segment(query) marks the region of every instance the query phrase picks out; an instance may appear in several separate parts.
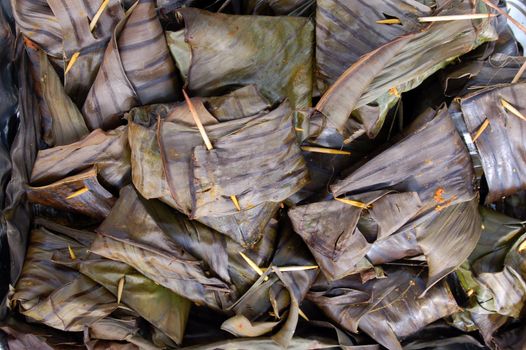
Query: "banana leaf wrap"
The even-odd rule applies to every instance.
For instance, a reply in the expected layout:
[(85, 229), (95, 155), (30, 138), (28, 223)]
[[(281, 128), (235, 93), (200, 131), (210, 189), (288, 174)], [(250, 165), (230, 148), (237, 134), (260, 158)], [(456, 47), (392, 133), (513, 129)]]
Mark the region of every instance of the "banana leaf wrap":
[(269, 258), (273, 245), (268, 243), (274, 239), (271, 226), (262, 240), (252, 250), (245, 250), (239, 245), (213, 230), (188, 218), (156, 200), (144, 200), (130, 187), (126, 187), (121, 190), (119, 198), (108, 217), (97, 230), (99, 233), (90, 250), (107, 258), (128, 264), (156, 282), (193, 301), (220, 310), (225, 309), (235, 301), (237, 295), (249, 287), (257, 275), (247, 266), (238, 251), (250, 251), (256, 254), (255, 263), (264, 262)]
[(364, 284), (357, 275), (332, 282), (328, 282), (322, 278), (318, 279), (306, 297), (315, 303), (332, 319), (350, 332), (355, 332), (359, 329), (368, 334), (380, 344), (390, 349), (403, 349), (399, 341), (412, 333), (416, 332), (428, 324), (443, 317), (450, 315), (459, 310), (458, 306), (449, 288), (445, 282), (441, 282), (430, 289), (424, 297), (418, 297), (426, 288), (426, 283), (424, 279), (425, 271), (421, 268), (399, 267), (395, 269), (386, 269), (387, 278), (375, 279)]
[(100, 220), (104, 219), (109, 213), (116, 199), (113, 195), (100, 184), (97, 178), (97, 171), (95, 167), (79, 174), (68, 177), (48, 185), (37, 187), (29, 187), (27, 193), (27, 197), (30, 202), (46, 205), (58, 209), (79, 213)]
[(60, 77), (55, 71), (44, 51), (35, 46), (35, 44), (26, 40), (28, 54), (31, 59), (33, 71), (36, 92), (39, 94), (39, 103), (41, 112), (42, 130), (42, 136), (45, 143), (50, 146), (55, 146), (64, 145), (78, 141), (89, 133), (83, 117), (78, 108), (66, 93)]
[[(308, 134), (315, 139), (334, 129), (348, 138), (365, 132), (371, 138), (376, 136), (384, 122), (386, 114), (398, 99), (400, 93), (415, 88), (425, 79), (457, 57), (472, 50), (485, 41), (496, 40), (497, 36), (491, 20), (438, 22), (423, 27), (415, 23), (415, 16), (429, 12), (429, 8), (416, 1), (393, 0), (373, 2), (378, 9), (386, 7), (385, 14), (399, 18), (403, 25), (397, 30), (390, 26), (380, 26), (375, 22), (386, 17), (378, 10), (370, 11), (369, 2), (355, 0), (342, 2), (342, 1), (323, 1), (317, 12), (317, 51), (323, 56), (318, 58), (318, 70), (335, 82), (325, 92), (315, 107)], [(474, 9), (468, 0), (451, 2), (445, 7), (441, 7), (440, 15), (471, 13)], [(321, 58), (328, 57), (332, 62), (337, 60), (340, 64), (332, 67), (349, 67), (338, 76), (319, 67)], [(379, 32), (383, 33), (367, 43), (365, 47), (361, 38), (366, 27), (368, 32)], [(476, 9), (481, 12), (488, 12), (484, 4), (479, 4)], [(367, 18), (353, 17), (353, 13), (367, 13)], [(349, 129), (348, 118), (356, 119), (357, 123)], [(327, 31), (328, 27), (340, 28), (338, 31)]]
[[(175, 121), (182, 126), (191, 128), (189, 111), (187, 105), (153, 105), (153, 106), (133, 109), (129, 114), (129, 142), (131, 149), (132, 180), (135, 186), (142, 196), (148, 199), (156, 198), (188, 215), (191, 205), (189, 183), (190, 153), (177, 155), (185, 158), (175, 170), (178, 177), (176, 189), (177, 193), (176, 198), (172, 197), (161, 155), (157, 133), (156, 115), (162, 117), (169, 121)], [(260, 239), (266, 225), (275, 214), (280, 204), (268, 202), (254, 208), (219, 217), (204, 217), (197, 219), (202, 223), (230, 237), (241, 244), (249, 246), (254, 244)], [(209, 114), (201, 101), (197, 99), (192, 99), (205, 125), (216, 124), (215, 118)], [(180, 144), (184, 146), (199, 145), (202, 141), (196, 133), (192, 138), (192, 143)]]
[(168, 49), (162, 28), (156, 13), (154, 1), (146, 0), (139, 0), (127, 13), (127, 17), (122, 19), (116, 27), (112, 37), (105, 52), (103, 61), (93, 84), (83, 105), (82, 111), (88, 126), (91, 130), (99, 128), (108, 129), (118, 126), (123, 113), (135, 106), (174, 100), (178, 97), (176, 68)]
[(511, 104), (520, 114), (526, 111), (523, 100), (520, 96), (526, 91), (526, 83), (508, 84), (494, 86), (464, 97), (461, 101), (461, 110), (469, 132), (475, 134), (485, 120), (489, 121), (488, 129), (483, 132), (475, 142), (481, 158), (485, 176), (490, 191), (485, 199), (486, 203), (491, 203), (501, 198), (526, 188), (526, 174), (524, 174), (525, 164), (523, 160), (519, 155), (525, 152), (522, 140), (524, 131), (526, 127), (525, 121), (505, 108), (503, 103)]
[(91, 167), (96, 166), (101, 179), (104, 185), (119, 188), (125, 186), (130, 180), (130, 152), (127, 140), (127, 128), (123, 126), (116, 129), (106, 132), (99, 129), (92, 132), (83, 139), (71, 144), (40, 150), (37, 155), (31, 175), (31, 184), (36, 185), (44, 185), (60, 180), (67, 175), (73, 175)]
[[(344, 179), (337, 182), (330, 187), (335, 197), (344, 195), (350, 199), (358, 199), (365, 194), (378, 190), (416, 193), (419, 202), (418, 209), (410, 218), (417, 221), (401, 222), (402, 227), (384, 240), (378, 240), (371, 249), (379, 259), (373, 258), (374, 263), (383, 263), (395, 260), (411, 254), (416, 256), (420, 252), (426, 256), (430, 267), (429, 285), (433, 284), (463, 262), (473, 250), (480, 235), (480, 216), (475, 205), (474, 174), (471, 159), (467, 149), (446, 109), (442, 107), (434, 118), (418, 125), (412, 133), (357, 169)], [(407, 241), (401, 245), (392, 245), (399, 240)], [(458, 253), (448, 256), (452, 247)], [(447, 242), (447, 245), (436, 246), (437, 242)], [(465, 244), (459, 245), (455, 243), (465, 240)], [(404, 219), (401, 214), (397, 219)]]
[[(59, 76), (64, 75), (64, 87), (67, 94), (72, 97), (77, 105), (82, 105), (93, 82), (103, 59), (104, 51), (111, 37), (111, 33), (117, 24), (124, 16), (124, 9), (120, 1), (112, 0), (106, 5), (107, 9), (101, 13), (93, 30), (90, 30), (90, 23), (101, 5), (100, 1), (94, 0), (83, 1), (77, 0), (71, 1), (49, 0), (27, 1), (13, 1), (13, 12), (18, 27), (23, 34), (40, 46), (60, 69)], [(68, 63), (76, 53), (78, 56), (68, 72), (63, 74)]]
[[(93, 238), (92, 233), (59, 226), (57, 231), (42, 227), (31, 231), (28, 251), (22, 273), (15, 287), (15, 292), (12, 299), (19, 307), (21, 313), (34, 320), (61, 330), (80, 331), (94, 322), (107, 316), (117, 308), (116, 298), (103, 287), (78, 272), (75, 267), (78, 262), (77, 258), (82, 259), (86, 257), (90, 242)], [(57, 229), (57, 225), (52, 228)]]
[[(224, 93), (239, 87), (254, 84), (265, 98), (274, 104), (287, 97), (293, 109), (310, 107), (313, 87), (313, 43), (314, 29), (312, 24), (308, 19), (299, 17), (242, 16), (219, 14), (192, 8), (182, 8), (176, 12), (182, 16), (184, 23), (184, 36), (178, 35), (179, 47), (184, 47), (182, 40), (186, 41), (186, 52), (191, 51), (191, 56), (187, 73), (187, 82), (189, 91), (200, 96), (212, 96)], [(207, 67), (215, 66), (213, 72)], [(174, 60), (180, 61), (178, 54)]]

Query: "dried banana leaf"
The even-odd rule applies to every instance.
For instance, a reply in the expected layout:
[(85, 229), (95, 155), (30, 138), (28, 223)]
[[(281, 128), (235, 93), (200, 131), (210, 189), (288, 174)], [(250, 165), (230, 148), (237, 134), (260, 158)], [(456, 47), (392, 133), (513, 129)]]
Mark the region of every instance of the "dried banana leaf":
[(48, 55), (58, 58), (63, 56), (62, 37), (62, 29), (59, 21), (58, 21), (46, 0), (31, 1), (27, 0), (25, 1), (17, 1), (13, 2), (13, 14), (16, 20), (16, 23), (21, 32), (45, 50)]
[(92, 130), (98, 128), (108, 129), (118, 126), (123, 113), (135, 106), (174, 100), (178, 97), (175, 65), (169, 53), (162, 28), (156, 13), (153, 1), (140, 0), (127, 12), (127, 16), (118, 24), (104, 55), (104, 59), (82, 109), (87, 124)]
[(185, 8), (178, 11), (183, 17), (185, 28), (185, 38), (191, 50), (191, 61), (187, 78), (188, 87), (191, 92), (200, 96), (214, 96), (245, 85), (254, 84), (269, 101), (276, 103), (286, 97), (293, 108), (302, 108), (310, 106), (312, 93), (313, 49), (313, 27), (308, 19), (292, 17), (238, 16), (211, 13), (193, 8)]
[(503, 263), (507, 266), (509, 266), (515, 270), (522, 278), (522, 279), (526, 281), (526, 235), (522, 234), (516, 241), (507, 254)]
[(32, 319), (61, 330), (82, 331), (84, 327), (110, 314), (117, 306), (115, 298), (105, 289), (88, 278), (81, 275), (74, 268), (70, 268), (64, 265), (77, 263), (77, 259), (81, 259), (88, 254), (86, 244), (93, 238), (93, 234), (66, 228), (61, 228), (57, 234), (43, 227), (31, 232), (29, 247), (21, 276), (16, 285), (12, 300), (19, 305), (21, 313)]
[(78, 0), (73, 0), (66, 3), (59, 0), (45, 0), (31, 1), (23, 0), (13, 2), (16, 21), (18, 26), (27, 37), (38, 44), (63, 70), (67, 65), (66, 61), (72, 60), (74, 55), (78, 55), (74, 63), (64, 76), (65, 90), (77, 104), (81, 105), (95, 78), (103, 57), (104, 50), (111, 36), (112, 31), (120, 19), (124, 17), (124, 10), (120, 2), (116, 0), (111, 0), (99, 17), (93, 30), (90, 29), (90, 23), (102, 2), (95, 0), (82, 1)]
[(77, 333), (66, 333), (46, 326), (33, 323), (25, 323), (12, 316), (10, 316), (1, 322), (0, 329), (7, 335), (5, 340), (7, 344), (3, 343), (2, 337), (0, 337), (0, 346), (4, 346), (6, 349), (15, 350), (26, 350), (30, 349), (49, 350), (62, 350), (85, 349), (82, 339)]
[[(86, 348), (89, 350), (109, 349), (114, 350), (158, 350), (159, 348), (149, 341), (140, 335), (140, 328), (135, 324), (135, 320), (123, 320), (110, 318), (108, 317), (92, 324), (87, 331), (87, 335)], [(118, 343), (115, 341), (125, 341), (126, 343)]]
[[(316, 51), (317, 79), (318, 89), (322, 92), (326, 91), (350, 65), (358, 61), (362, 56), (399, 37), (424, 28), (424, 25), (417, 21), (417, 17), (427, 16), (431, 14), (432, 9), (421, 2), (413, 0), (379, 0), (367, 1), (349, 0), (345, 1), (333, 0), (319, 0), (316, 6)], [(402, 25), (379, 25), (375, 21), (393, 17), (400, 19)]]
[[(4, 126), (9, 130), (16, 117), (16, 130), (8, 139), (10, 164), (4, 169), (10, 173), (2, 176), (5, 180), (3, 191), (2, 217), (0, 229), (3, 237), (2, 244), (5, 253), (1, 256), (9, 255), (9, 262), (5, 262), (8, 267), (4, 269), (4, 274), (9, 273), (10, 283), (14, 285), (20, 275), (24, 261), (31, 221), (31, 213), (25, 197), (25, 187), (28, 183), (37, 152), (37, 148), (40, 142), (40, 116), (37, 99), (33, 91), (29, 59), (26, 55), (20, 38), (18, 42), (18, 49), (14, 60), (17, 71), (18, 90), (16, 98), (18, 102), (15, 115), (9, 113), (8, 103), (6, 103), (6, 114), (1, 117), (7, 119)], [(4, 314), (5, 308), (5, 300), (3, 295), (3, 300), (0, 314)], [(7, 45), (6, 51), (13, 48)], [(11, 33), (7, 30), (6, 35)], [(9, 87), (5, 88), (8, 93)]]
[(499, 314), (502, 315), (514, 317), (518, 318), (526, 301), (526, 283), (519, 273), (509, 266), (505, 266), (501, 272), (491, 273), (481, 273), (477, 278), (480, 283), (485, 287), (488, 288), (493, 297), (492, 303), (494, 307), (494, 311)]
[(406, 224), (395, 233), (383, 240), (376, 241), (368, 252), (367, 257), (372, 264), (376, 265), (393, 262), (399, 259), (424, 255), (429, 267), (428, 288), (461, 265), (475, 248), (481, 232), (481, 219), (477, 210), (476, 201), (469, 201), (450, 206), (440, 211), (431, 211)]
[[(192, 160), (192, 217), (221, 216), (234, 213), (239, 210), (233, 202), (230, 196), (236, 196), (240, 209), (251, 208), (266, 202), (281, 202), (299, 190), (308, 180), (308, 173), (292, 125), (292, 116), (287, 105), (282, 105), (273, 111), (263, 116), (245, 121), (245, 126), (219, 138), (212, 139), (214, 147), (211, 151), (204, 146), (198, 146), (193, 149)], [(161, 125), (161, 135), (168, 131)], [(225, 122), (218, 126), (225, 126)]]
[(477, 201), (473, 200), (448, 207), (441, 213), (433, 218), (420, 230), (416, 234), (416, 238), (419, 246), (426, 258), (429, 269), (428, 288), (447, 275), (459, 267), (469, 256), (475, 247), (481, 234), (481, 228), (482, 224), (477, 205)]
[[(289, 215), (296, 231), (304, 240), (315, 257), (326, 277), (330, 280), (340, 279), (348, 275), (358, 272), (360, 268), (359, 264), (367, 254), (371, 246), (368, 242), (383, 239), (390, 235), (416, 215), (421, 205), (417, 193), (372, 193), (367, 201), (360, 200), (373, 208), (368, 213), (362, 208), (338, 201), (320, 202), (297, 207), (290, 210)], [(359, 223), (360, 219), (370, 221), (367, 225)]]
[(520, 96), (526, 92), (526, 83), (495, 86), (473, 94), (462, 99), (461, 108), (469, 133), (475, 134), (485, 120), (489, 120), (489, 126), (477, 139), (475, 143), (480, 154), (485, 175), (489, 188), (489, 192), (486, 198), (486, 203), (491, 203), (505, 196), (526, 188), (525, 162), (516, 155), (524, 153), (523, 134), (526, 129), (526, 121), (503, 106), (506, 102), (520, 113), (526, 112), (526, 106)]
[(183, 337), (190, 309), (190, 302), (182, 297), (174, 293), (168, 289), (157, 284), (127, 265), (119, 262), (105, 259), (89, 259), (81, 263), (80, 268), (80, 272), (103, 286), (107, 289), (114, 295), (118, 297), (118, 285), (121, 278), (124, 279), (121, 302), (134, 310), (141, 316), (153, 325), (162, 331), (178, 344), (181, 344)]
[(123, 262), (135, 268), (150, 279), (199, 304), (204, 304), (216, 309), (225, 309), (236, 300), (238, 293), (242, 293), (256, 278), (256, 273), (250, 269), (239, 254), (240, 251), (250, 255), (255, 254), (254, 262), (261, 263), (267, 260), (273, 250), (273, 242), (275, 235), (270, 231), (265, 231), (265, 237), (251, 250), (245, 250), (239, 245), (220, 234), (197, 222), (188, 220), (188, 218), (157, 201), (147, 201), (139, 197), (133, 188), (127, 187), (121, 191), (120, 197), (109, 216), (97, 230), (99, 233), (90, 250), (107, 258)]
[[(449, 96), (464, 96), (476, 90), (487, 88), (496, 85), (510, 83), (517, 74), (521, 66), (526, 60), (523, 56), (510, 56), (498, 53), (493, 55), (482, 61), (466, 61), (461, 64), (448, 67), (444, 72), (444, 87), (445, 93)], [(526, 76), (519, 77), (519, 81), (526, 79)]]
[(378, 190), (395, 190), (401, 192), (416, 192), (422, 203), (420, 214), (431, 210), (440, 211), (449, 205), (471, 200), (475, 195), (472, 183), (474, 176), (469, 153), (454, 124), (447, 110), (443, 106), (435, 117), (399, 142), (372, 159), (345, 178), (330, 187), (336, 197), (347, 193), (356, 194)]
[(363, 284), (357, 275), (330, 283), (320, 280), (314, 285), (307, 298), (316, 304), (332, 319), (348, 331), (355, 332), (359, 329), (367, 334), (380, 344), (390, 349), (402, 349), (399, 340), (417, 331), (426, 325), (459, 310), (454, 298), (448, 286), (443, 282), (436, 285), (423, 297), (418, 298), (426, 288), (426, 283), (422, 277), (425, 273), (422, 268), (407, 268), (399, 267), (395, 269), (391, 268), (386, 270), (387, 278), (373, 280)]
[[(281, 318), (285, 309), (290, 305), (292, 293), (298, 303), (301, 303), (310, 287), (318, 274), (317, 269), (300, 270), (296, 271), (283, 272), (280, 277), (276, 273), (269, 274), (265, 273), (252, 283), (250, 288), (229, 308), (237, 314), (241, 314), (252, 321), (260, 319), (265, 319), (269, 310), (272, 310), (276, 317)], [(280, 233), (273, 259), (269, 262), (269, 269), (265, 272), (271, 272), (273, 266), (277, 268), (287, 266), (311, 266), (315, 265), (315, 261), (300, 237), (293, 232), (291, 225), (287, 222), (281, 222)], [(259, 266), (263, 266), (254, 260), (253, 254), (247, 253), (245, 254)], [(244, 262), (245, 266), (248, 264)]]
[(49, 61), (45, 52), (37, 48), (28, 47), (28, 52), (33, 62), (33, 66), (37, 91), (41, 94), (40, 99), (40, 104), (42, 119), (42, 137), (48, 146), (57, 146), (69, 144), (80, 140), (89, 133), (83, 117), (77, 107), (66, 93), (59, 77)]
[[(8, 292), (8, 286), (11, 281), (10, 273), (11, 268), (10, 255), (15, 254), (19, 256), (16, 268), (20, 270), (25, 249), (25, 232), (20, 232), (20, 237), (15, 233), (11, 239), (13, 247), (9, 247), (7, 231), (7, 223), (4, 218), (4, 209), (10, 200), (6, 188), (11, 179), (12, 166), (20, 168), (23, 164), (12, 164), (10, 149), (12, 137), (16, 132), (10, 125), (17, 120), (18, 100), (19, 94), (17, 76), (15, 72), (16, 67), (15, 56), (15, 35), (11, 26), (10, 13), (3, 5), (0, 9), (0, 44), (3, 49), (0, 52), (0, 158), (0, 210), (0, 318), (4, 318), (6, 311), (5, 296)], [(17, 185), (15, 193), (23, 186)], [(21, 198), (17, 196), (14, 203)], [(18, 242), (14, 240), (18, 237)]]
[[(206, 246), (201, 242), (202, 247), (210, 250), (207, 255), (211, 260), (207, 261), (207, 266), (191, 254), (185, 246), (180, 246), (172, 236), (177, 235), (199, 235), (199, 231), (206, 230), (204, 226), (192, 223), (181, 215), (167, 211), (163, 218), (172, 230), (165, 232), (148, 212), (145, 201), (138, 197), (134, 189), (130, 187), (126, 187), (121, 190), (119, 199), (107, 218), (97, 230), (99, 234), (91, 247), (91, 251), (107, 258), (123, 262), (135, 268), (147, 277), (183, 296), (202, 304), (217, 305), (215, 298), (215, 291), (229, 292), (227, 267), (228, 258), (224, 249), (225, 240), (218, 236)], [(222, 278), (207, 276), (208, 267)]]
[(114, 196), (103, 187), (98, 181), (96, 167), (75, 175), (74, 175), (48, 185), (37, 187), (28, 186), (27, 197), (30, 202), (42, 204), (66, 211), (76, 212), (101, 220), (107, 216), (116, 200)]
[[(471, 50), (484, 41), (497, 39), (490, 19), (474, 22), (470, 21), (455, 21), (434, 23), (419, 31), (414, 31), (391, 40), (374, 50), (367, 53), (355, 62), (349, 62), (349, 66), (322, 96), (315, 109), (319, 113), (317, 118), (327, 119), (323, 128), (334, 128), (346, 137), (358, 132), (366, 132), (369, 137), (375, 137), (383, 124), (386, 114), (397, 100), (400, 93), (416, 87), (426, 78), (455, 58)], [(443, 11), (441, 15), (470, 13), (472, 9), (469, 1), (465, 0), (459, 4)], [(353, 111), (357, 113), (355, 117), (359, 123), (354, 129), (347, 129), (346, 124)], [(333, 18), (328, 18), (337, 24), (346, 22), (336, 17), (338, 14), (349, 16), (344, 7), (341, 11), (334, 11)], [(354, 21), (349, 24), (352, 35), (346, 42), (358, 42), (354, 39), (361, 36), (353, 25)], [(374, 21), (384, 18), (368, 19), (369, 31), (381, 26)], [(363, 115), (359, 110), (368, 105), (376, 110)], [(315, 136), (321, 131), (314, 128), (309, 133)], [(480, 11), (485, 12), (484, 5), (480, 5)], [(328, 20), (320, 16), (316, 20)], [(366, 4), (357, 0), (352, 3)], [(358, 22), (363, 18), (359, 16)]]
[(291, 16), (309, 16), (312, 14), (316, 4), (316, 0), (249, 0), (241, 2), (244, 7), (242, 12), (254, 15), (258, 14), (263, 15), (271, 15), (282, 16), (286, 15)]
[(51, 183), (61, 179), (66, 176), (76, 173), (91, 167), (96, 166), (103, 184), (119, 188), (126, 185), (129, 181), (130, 173), (130, 153), (127, 141), (127, 128), (123, 126), (111, 131), (105, 132), (101, 130), (96, 130), (80, 141), (67, 145), (61, 146), (39, 151), (31, 175), (31, 183), (34, 185), (42, 185)]
[(482, 233), (477, 245), (469, 257), (471, 268), (475, 273), (490, 272), (496, 272), (501, 271), (504, 266), (504, 261), (507, 255), (515, 251), (512, 247), (514, 243), (520, 241), (519, 237), (525, 232), (524, 223), (520, 221), (494, 211), (484, 207), (479, 208), (482, 219)]
[[(129, 141), (131, 152), (132, 180), (137, 190), (147, 199), (157, 198), (169, 205), (185, 213), (190, 213), (181, 207), (181, 200), (177, 201), (172, 197), (161, 158), (156, 129), (155, 118), (156, 114), (169, 120), (175, 120), (182, 125), (190, 118), (188, 109), (181, 106), (159, 105), (133, 109), (129, 114)], [(278, 208), (278, 203), (265, 203), (255, 208), (220, 217), (202, 217), (199, 221), (219, 232), (228, 236), (243, 245), (251, 246), (260, 239), (265, 227)], [(184, 174), (187, 180), (180, 181), (181, 185), (177, 187), (178, 193), (186, 195), (189, 191), (189, 185), (190, 180), (188, 170), (190, 166), (190, 152), (185, 157), (185, 163), (176, 169), (178, 174)], [(201, 143), (200, 137), (196, 134), (192, 141), (195, 146)], [(202, 104), (194, 100), (196, 108), (206, 110)], [(190, 145), (193, 143), (186, 143), (185, 146)], [(188, 201), (187, 206), (192, 205)]]
[(248, 117), (261, 113), (263, 113), (271, 107), (271, 105), (259, 92), (255, 85), (248, 85), (223, 96), (215, 96), (204, 99), (204, 102), (212, 115), (221, 122)]

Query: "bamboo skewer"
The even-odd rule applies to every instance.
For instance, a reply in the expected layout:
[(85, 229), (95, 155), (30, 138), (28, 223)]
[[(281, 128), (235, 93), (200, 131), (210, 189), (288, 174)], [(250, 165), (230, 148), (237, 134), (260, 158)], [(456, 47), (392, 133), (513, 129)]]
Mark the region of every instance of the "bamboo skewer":
[(514, 77), (512, 81), (510, 82), (513, 84), (518, 82), (526, 69), (526, 60), (521, 66), (517, 73)]
[(106, 8), (109, 3), (109, 0), (104, 0), (97, 11), (92, 20), (90, 23), (89, 28), (91, 32), (95, 29), (97, 23), (100, 17)]
[(526, 117), (518, 110), (515, 107), (505, 100), (501, 98), (501, 100), (500, 101), (502, 106), (508, 111), (519, 118), (525, 121), (526, 121)]
[[(100, 17), (109, 4), (109, 0), (104, 0), (99, 7), (96, 13), (89, 24), (89, 28), (90, 32), (93, 32)], [(65, 69), (64, 74), (66, 75), (71, 69), (79, 57), (80, 56), (80, 52), (75, 52), (71, 57)]]
[[(316, 269), (320, 268), (316, 265), (307, 265), (303, 266), (291, 266), (275, 267), (281, 272), (289, 272), (302, 271)], [(269, 268), (263, 268), (262, 271), (265, 271)]]
[(80, 52), (75, 52), (72, 56), (67, 65), (65, 70), (64, 74), (66, 74), (70, 71), (74, 64), (77, 60), (80, 55)]
[(371, 205), (368, 205), (362, 202), (348, 199), (342, 198), (333, 198), (336, 200), (349, 205), (364, 209), (367, 209), (371, 208)]
[(117, 296), (117, 304), (120, 304), (124, 287), (125, 281), (125, 276), (124, 276), (118, 281)]
[(182, 91), (186, 102), (188, 106), (193, 119), (195, 123), (208, 150), (212, 150), (214, 148), (213, 147), (209, 138), (200, 120), (196, 110), (193, 104), (187, 94), (185, 90), (183, 89)]
[(68, 250), (71, 260), (76, 260), (76, 256), (73, 250), (69, 244), (68, 245)]
[[(497, 14), (483, 13), (478, 14), (454, 15), (437, 16), (421, 17), (418, 18), (418, 21), (422, 23), (437, 22), (445, 21), (464, 20), (482, 19), (489, 18), (497, 16)], [(376, 20), (376, 24), (401, 24), (400, 19), (396, 18), (390, 19)]]
[(316, 153), (332, 154), (337, 155), (351, 155), (351, 152), (349, 151), (332, 149), (328, 148), (318, 147), (307, 146), (303, 146), (300, 148), (304, 151)]
[[(209, 138), (203, 125), (200, 120), (197, 112), (193, 104), (187, 94), (184, 88), (182, 91), (186, 102), (188, 106), (193, 119), (205, 144), (205, 145), (208, 150), (212, 150), (213, 148), (212, 144)], [(237, 199), (236, 195), (231, 195), (230, 198), (238, 211), (241, 211), (241, 208)]]
[(486, 118), (479, 128), (476, 132), (474, 136), (473, 137), (473, 142), (477, 142), (476, 141), (480, 136), (486, 129), (489, 125), (489, 119)]
[(86, 187), (84, 187), (72, 193), (65, 198), (67, 199), (71, 199), (81, 195), (89, 191), (90, 190)]
[[(239, 252), (239, 253), (242, 257), (253, 270), (260, 276), (264, 274), (264, 272), (258, 265), (242, 252)], [(266, 280), (269, 278), (267, 277), (265, 280)]]
[(231, 195), (230, 198), (234, 205), (238, 211), (241, 211), (241, 208), (238, 201), (236, 196), (235, 195)]

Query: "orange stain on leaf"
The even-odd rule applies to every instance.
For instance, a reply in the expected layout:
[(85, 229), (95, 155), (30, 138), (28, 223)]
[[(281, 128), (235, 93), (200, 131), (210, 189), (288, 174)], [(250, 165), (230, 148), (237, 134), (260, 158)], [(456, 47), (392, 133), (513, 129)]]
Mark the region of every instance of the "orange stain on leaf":
[(446, 191), (442, 188), (438, 188), (435, 192), (433, 197), (435, 201), (435, 202), (439, 203), (443, 203), (445, 200), (443, 196), (445, 192)]

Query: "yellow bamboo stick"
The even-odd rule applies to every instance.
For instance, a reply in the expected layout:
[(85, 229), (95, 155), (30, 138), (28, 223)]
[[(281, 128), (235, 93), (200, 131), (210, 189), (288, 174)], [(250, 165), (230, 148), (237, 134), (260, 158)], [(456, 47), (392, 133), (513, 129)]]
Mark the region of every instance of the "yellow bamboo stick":
[(186, 90), (183, 90), (183, 94), (186, 102), (188, 105), (191, 114), (205, 144), (208, 150), (212, 150), (214, 148), (213, 147), (200, 120), (196, 110), (193, 104), (185, 91)]
[[(478, 14), (453, 15), (438, 16), (422, 17), (417, 18), (419, 22), (424, 23), (444, 21), (465, 20), (482, 19), (489, 18), (497, 16), (497, 14), (483, 13)], [(400, 19), (394, 18), (390, 19), (384, 19), (376, 21), (377, 24), (401, 24)]]
[(486, 129), (489, 125), (489, 119), (485, 119), (484, 121), (476, 132), (474, 136), (473, 137), (473, 142), (475, 142)]
[(67, 199), (71, 199), (81, 195), (89, 191), (90, 190), (86, 187), (84, 187), (72, 193), (65, 198)]
[(124, 288), (125, 280), (125, 276), (124, 276), (118, 281), (117, 298), (117, 302), (119, 305), (121, 301), (122, 295)]
[(69, 244), (68, 245), (68, 249), (71, 260), (76, 260), (76, 256), (73, 250)]
[(238, 201), (236, 196), (235, 195), (231, 195), (230, 198), (232, 201), (234, 205), (238, 211), (241, 211), (241, 208)]
[(526, 121), (526, 117), (512, 105), (505, 100), (501, 98), (500, 103), (501, 101), (501, 104), (505, 109), (513, 114), (519, 118), (525, 121)]
[(66, 67), (64, 74), (66, 74), (70, 71), (74, 64), (77, 60), (80, 55), (80, 52), (75, 52), (72, 56), (68, 63), (68, 65)]
[(318, 147), (307, 146), (303, 146), (300, 148), (304, 151), (316, 153), (332, 154), (339, 155), (349, 155), (352, 153), (349, 151), (332, 149), (328, 148)]
[(103, 12), (106, 8), (109, 3), (109, 0), (104, 0), (97, 11), (92, 20), (90, 23), (89, 28), (91, 32), (94, 30), (99, 19)]
[(335, 200), (336, 200), (349, 205), (364, 209), (368, 209), (372, 207), (371, 206), (359, 201), (352, 200), (343, 198), (335, 198)]

